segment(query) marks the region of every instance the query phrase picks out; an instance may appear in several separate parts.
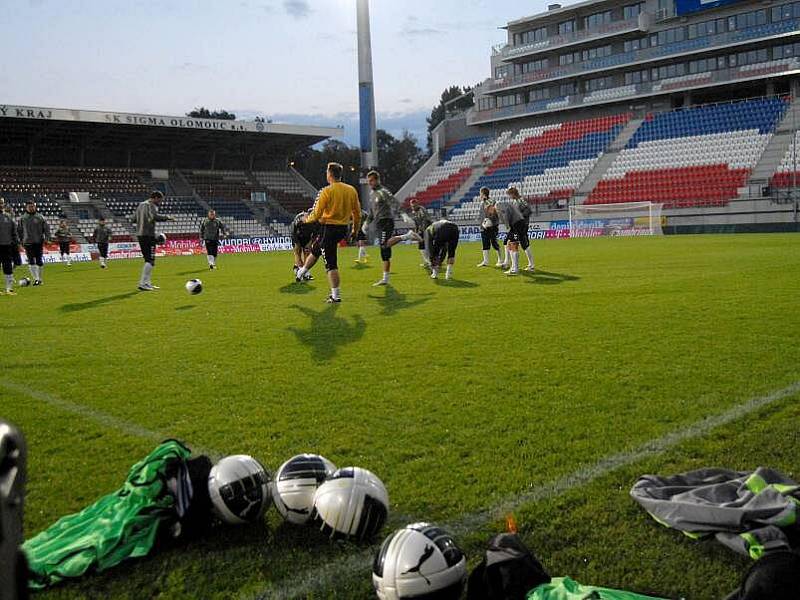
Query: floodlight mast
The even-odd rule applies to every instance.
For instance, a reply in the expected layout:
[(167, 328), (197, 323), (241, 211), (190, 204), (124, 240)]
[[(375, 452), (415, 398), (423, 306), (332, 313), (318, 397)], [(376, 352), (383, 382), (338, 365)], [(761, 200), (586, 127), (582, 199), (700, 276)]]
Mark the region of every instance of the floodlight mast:
[[(368, 171), (378, 167), (377, 136), (373, 76), (369, 5), (369, 0), (357, 0), (357, 26), (358, 48), (359, 94), (361, 169), (362, 167), (361, 179), (364, 180)], [(367, 184), (362, 182), (362, 203), (369, 195), (369, 190)]]

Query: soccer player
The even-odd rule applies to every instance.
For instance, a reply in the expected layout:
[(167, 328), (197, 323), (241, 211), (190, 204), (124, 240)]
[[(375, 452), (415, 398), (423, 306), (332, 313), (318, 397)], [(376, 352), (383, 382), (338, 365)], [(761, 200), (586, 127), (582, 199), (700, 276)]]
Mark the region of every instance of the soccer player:
[(25, 250), (34, 286), (39, 286), (43, 284), (43, 245), (50, 240), (51, 236), (49, 225), (43, 216), (37, 211), (35, 202), (31, 200), (26, 202), (25, 213), (20, 219), (18, 225), (18, 236), (21, 240)]
[(55, 237), (59, 246), (60, 258), (62, 262), (66, 262), (67, 267), (71, 266), (71, 260), (70, 245), (72, 241), (72, 237), (69, 226), (66, 220), (62, 219), (59, 223), (59, 225), (55, 233)]
[(514, 186), (507, 190), (508, 199), (495, 205), (508, 230), (506, 237), (511, 263), (510, 269), (504, 273), (509, 276), (515, 276), (519, 274), (519, 249), (521, 245), (529, 260), (528, 271), (534, 271), (533, 259), (528, 236), (528, 222), (523, 213), (524, 207), (522, 203), (528, 204), (525, 200), (521, 198), (518, 191)]
[(498, 267), (502, 266), (504, 261), (501, 258), (501, 253), (500, 246), (498, 242), (499, 226), (500, 221), (494, 201), (490, 199), (490, 189), (484, 186), (480, 191), (480, 196), (485, 217), (481, 225), (481, 232), (483, 261), (476, 266), (481, 267), (489, 267), (489, 254), (490, 248), (494, 248), (498, 256), (498, 260), (495, 266)]
[(0, 208), (0, 262), (5, 279), (5, 292), (0, 291), (0, 295), (15, 295), (13, 288), (14, 280), (13, 276), (14, 260), (14, 251), (18, 249), (19, 243), (17, 226), (12, 216), (5, 211), (4, 206)]
[(156, 222), (175, 221), (171, 217), (159, 214), (158, 209), (165, 195), (160, 191), (153, 191), (148, 199), (139, 204), (134, 214), (133, 221), (136, 225), (136, 231), (139, 244), (143, 257), (144, 263), (138, 287), (140, 291), (150, 292), (161, 288), (152, 284), (152, 273), (155, 262), (156, 232), (155, 227)]
[(93, 239), (98, 248), (100, 267), (103, 269), (107, 268), (107, 264), (109, 243), (112, 233), (111, 229), (107, 226), (104, 218), (100, 217), (97, 225), (93, 232)]
[(295, 281), (302, 282), (305, 276), (321, 255), (325, 262), (331, 293), (325, 302), (332, 303), (341, 303), (337, 252), (339, 242), (348, 238), (348, 226), (352, 221), (351, 234), (355, 240), (360, 225), (361, 209), (357, 190), (341, 181), (344, 169), (341, 164), (332, 162), (327, 165), (326, 175), (329, 185), (321, 190), (313, 209), (306, 219), (307, 223), (319, 222), (322, 226), (320, 245), (312, 250), (312, 254), (297, 272)]
[[(0, 197), (0, 213), (4, 213), (7, 214), (14, 224), (16, 231), (17, 224), (12, 207), (6, 203), (4, 198)], [(22, 263), (19, 245), (20, 241), (18, 237), (18, 243), (11, 248), (13, 268), (19, 267)]]
[(357, 263), (364, 264), (368, 263), (368, 256), (366, 252), (366, 248), (368, 239), (365, 230), (367, 222), (368, 214), (366, 211), (362, 210), (361, 215), (362, 226), (359, 230), (356, 237), (358, 248), (358, 257), (353, 261)]
[(418, 235), (422, 241), (419, 242), (418, 247), (423, 260), (421, 267), (430, 267), (430, 262), (424, 240), (424, 233), (427, 227), (431, 225), (433, 221), (428, 212), (424, 207), (420, 205), (416, 199), (410, 200), (411, 216), (414, 222), (415, 226), (414, 230)]
[(210, 270), (216, 269), (216, 259), (218, 254), (219, 242), (221, 235), (228, 236), (229, 232), (223, 223), (217, 217), (216, 211), (212, 209), (208, 213), (207, 218), (203, 220), (200, 226), (200, 239), (204, 242), (206, 249), (208, 262)]
[(446, 280), (452, 279), (456, 250), (459, 242), (460, 232), (457, 224), (445, 219), (441, 219), (428, 226), (425, 231), (424, 241), (429, 253), (431, 265), (431, 279), (437, 279), (440, 267), (447, 256)]
[(389, 282), (392, 252), (391, 248), (402, 240), (412, 238), (405, 236), (394, 236), (395, 224), (395, 217), (398, 206), (396, 199), (390, 191), (382, 185), (380, 174), (374, 170), (367, 173), (367, 181), (371, 190), (369, 210), (367, 220), (368, 225), (375, 221), (379, 234), (380, 251), (383, 264), (383, 270), (382, 279), (373, 285), (378, 286), (386, 286)]
[[(312, 248), (319, 243), (320, 224), (317, 222), (309, 223), (305, 222), (307, 217), (313, 209), (298, 213), (292, 222), (290, 227), (293, 246), (294, 258), (295, 263), (294, 268), (295, 274), (302, 267), (312, 254)], [(303, 276), (305, 281), (313, 280), (312, 273), (308, 272)]]

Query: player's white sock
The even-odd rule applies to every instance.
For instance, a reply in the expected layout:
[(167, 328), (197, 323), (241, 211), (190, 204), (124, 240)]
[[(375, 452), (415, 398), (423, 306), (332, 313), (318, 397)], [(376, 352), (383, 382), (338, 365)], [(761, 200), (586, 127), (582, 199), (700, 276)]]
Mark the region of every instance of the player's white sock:
[(509, 264), (510, 254), (510, 253), (507, 246), (503, 246), (504, 254), (503, 261), (502, 259), (503, 264), (507, 266)]
[(510, 251), (511, 259), (511, 270), (515, 272), (519, 270), (519, 252), (517, 251), (512, 251), (511, 253)]
[(439, 270), (438, 267), (432, 267), (432, 271), (431, 276), (433, 278), (437, 278)]
[(364, 246), (359, 246), (358, 251), (358, 257), (360, 260), (365, 258), (366, 256), (366, 247)]
[(31, 277), (33, 280), (37, 280), (38, 278), (36, 274), (36, 266), (35, 264), (29, 263), (29, 269)]
[(14, 284), (13, 274), (6, 274), (5, 276), (6, 288), (6, 292), (14, 290), (13, 289), (13, 282)]
[(390, 273), (388, 272), (383, 272), (382, 281), (386, 283), (390, 282), (389, 281)]
[(43, 279), (43, 265), (37, 265), (36, 269), (37, 275), (37, 279), (41, 282)]
[(401, 240), (406, 241), (412, 241), (416, 239), (417, 239), (415, 232), (412, 230), (410, 230), (401, 236), (399, 236)]
[(525, 249), (525, 253), (528, 260), (528, 266), (530, 267), (534, 266), (534, 258), (532, 253), (532, 249), (529, 245), (529, 247)]
[(489, 263), (489, 250), (484, 250), (482, 251), (483, 255), (483, 264), (488, 265)]
[(302, 279), (304, 276), (308, 271), (305, 267), (302, 267), (298, 269), (296, 273), (296, 277)]
[(448, 264), (446, 268), (446, 279), (448, 279), (452, 278), (453, 272), (453, 265)]
[(503, 263), (503, 259), (501, 255), (501, 251), (499, 248), (496, 250), (497, 254), (497, 260), (498, 264), (502, 264)]
[(207, 256), (207, 261), (209, 265), (209, 266), (213, 266), (213, 257), (210, 255)]
[(340, 288), (336, 287), (338, 288), (331, 288), (331, 295), (333, 299), (339, 299), (340, 297)]
[(149, 284), (153, 266), (149, 263), (144, 263), (140, 280), (140, 286), (144, 287)]

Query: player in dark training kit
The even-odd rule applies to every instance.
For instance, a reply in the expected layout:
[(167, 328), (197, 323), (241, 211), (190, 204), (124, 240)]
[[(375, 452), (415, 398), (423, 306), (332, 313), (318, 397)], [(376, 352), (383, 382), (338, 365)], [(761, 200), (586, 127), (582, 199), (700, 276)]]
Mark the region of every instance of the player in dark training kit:
[(72, 241), (72, 235), (68, 224), (66, 220), (62, 219), (55, 233), (55, 237), (58, 242), (61, 262), (65, 262), (68, 267), (72, 265), (71, 256), (70, 245)]
[(99, 255), (99, 260), (101, 269), (107, 268), (107, 264), (109, 244), (112, 233), (111, 229), (107, 227), (105, 219), (101, 217), (92, 235), (94, 242), (97, 246)]
[(431, 279), (437, 279), (441, 265), (447, 258), (446, 280), (452, 280), (456, 251), (459, 242), (460, 232), (458, 226), (454, 223), (445, 219), (432, 223), (425, 231), (424, 241), (429, 253), (431, 264)]
[[(0, 197), (0, 213), (5, 213), (11, 220), (14, 224), (16, 231), (17, 224), (13, 210), (10, 205), (7, 205), (4, 198)], [(18, 239), (18, 243), (12, 249), (12, 262), (14, 268), (21, 266), (22, 262), (20, 253), (19, 244), (22, 241)]]
[(228, 236), (229, 232), (225, 226), (217, 217), (216, 211), (212, 209), (208, 213), (207, 218), (203, 220), (200, 226), (200, 237), (204, 244), (206, 249), (209, 268), (212, 270), (216, 269), (216, 260), (218, 255), (219, 241), (222, 236)]
[[(321, 228), (318, 222), (307, 223), (306, 220), (311, 211), (303, 211), (296, 215), (290, 226), (293, 247), (294, 259), (294, 270), (296, 275), (299, 269), (302, 268), (311, 255), (314, 248), (319, 248), (319, 236)], [(306, 272), (304, 276), (304, 281), (312, 281), (313, 277), (310, 272)]]
[(383, 270), (382, 279), (373, 285), (378, 286), (385, 286), (389, 284), (392, 252), (391, 248), (402, 241), (409, 241), (414, 238), (414, 234), (410, 233), (403, 236), (395, 236), (395, 219), (398, 207), (398, 203), (390, 191), (382, 185), (380, 174), (376, 171), (370, 171), (367, 176), (368, 185), (371, 189), (369, 210), (367, 220), (368, 224), (375, 223), (379, 234), (380, 251), (383, 264)]
[(158, 208), (165, 195), (159, 191), (155, 191), (150, 194), (149, 199), (139, 204), (135, 212), (133, 221), (136, 225), (136, 232), (140, 248), (144, 261), (143, 269), (138, 287), (139, 291), (154, 291), (161, 288), (152, 284), (152, 273), (155, 262), (156, 234), (156, 223), (175, 220), (170, 217), (159, 214)]
[(489, 267), (489, 254), (490, 248), (494, 248), (498, 256), (498, 260), (495, 266), (500, 268), (503, 264), (500, 247), (498, 240), (500, 219), (494, 201), (490, 199), (490, 189), (484, 186), (480, 191), (481, 202), (484, 214), (484, 218), (481, 224), (481, 233), (483, 261), (476, 266), (481, 267)]
[(0, 262), (5, 280), (5, 292), (0, 290), (0, 295), (15, 295), (13, 288), (14, 280), (13, 276), (14, 260), (14, 251), (18, 249), (19, 243), (17, 226), (12, 216), (0, 207)]
[(529, 262), (527, 271), (534, 271), (533, 258), (528, 235), (528, 219), (525, 215), (526, 206), (529, 212), (529, 206), (526, 200), (521, 198), (517, 189), (512, 186), (507, 192), (508, 199), (498, 203), (496, 207), (501, 218), (508, 228), (507, 236), (508, 250), (511, 260), (511, 268), (504, 273), (509, 276), (515, 276), (519, 274), (519, 247), (523, 247)]
[(368, 263), (368, 256), (366, 250), (368, 242), (367, 232), (367, 223), (368, 213), (362, 210), (361, 217), (362, 226), (357, 233), (356, 240), (358, 247), (358, 257), (353, 261), (357, 263), (364, 264)]
[(49, 225), (42, 215), (37, 212), (35, 202), (28, 201), (25, 208), (26, 212), (20, 219), (18, 225), (18, 236), (24, 246), (34, 286), (43, 285), (43, 246), (51, 237)]
[(418, 243), (418, 248), (424, 262), (419, 266), (430, 267), (430, 262), (427, 250), (425, 246), (424, 237), (425, 230), (434, 222), (426, 209), (420, 205), (416, 199), (410, 200), (410, 214), (415, 226), (414, 231), (419, 235), (422, 240)]

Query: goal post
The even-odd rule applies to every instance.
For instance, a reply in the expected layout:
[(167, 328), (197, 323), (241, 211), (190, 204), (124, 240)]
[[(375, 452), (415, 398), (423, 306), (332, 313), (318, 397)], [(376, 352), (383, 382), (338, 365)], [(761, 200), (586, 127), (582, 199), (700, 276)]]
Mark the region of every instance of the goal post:
[(647, 202), (632, 202), (628, 203), (569, 205), (569, 217), (570, 237), (627, 236), (642, 236), (663, 235), (662, 204)]

